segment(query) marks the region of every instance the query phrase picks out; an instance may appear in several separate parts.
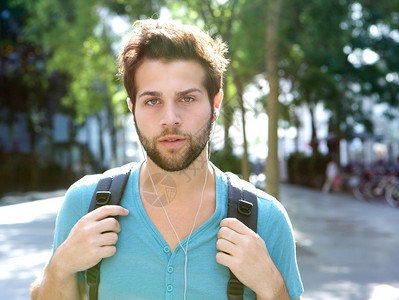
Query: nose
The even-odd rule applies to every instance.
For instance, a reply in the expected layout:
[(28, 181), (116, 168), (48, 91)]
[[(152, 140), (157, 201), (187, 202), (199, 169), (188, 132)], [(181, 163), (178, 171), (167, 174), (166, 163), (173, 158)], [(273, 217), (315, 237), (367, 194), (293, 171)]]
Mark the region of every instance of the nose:
[(164, 106), (163, 115), (161, 119), (162, 127), (179, 127), (181, 124), (181, 119), (179, 111), (177, 106), (172, 100), (171, 102), (167, 102)]

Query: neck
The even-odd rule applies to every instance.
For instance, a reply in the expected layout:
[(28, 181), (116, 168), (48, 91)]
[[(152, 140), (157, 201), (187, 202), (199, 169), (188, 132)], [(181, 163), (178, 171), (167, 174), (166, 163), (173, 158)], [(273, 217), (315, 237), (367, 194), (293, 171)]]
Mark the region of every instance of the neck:
[[(201, 154), (190, 166), (183, 170), (174, 172), (165, 171), (159, 167), (148, 157), (140, 172), (140, 178), (142, 191), (148, 191), (147, 201), (155, 204), (161, 200), (164, 206), (170, 204), (172, 201), (176, 204), (182, 201), (187, 203), (187, 199), (193, 199), (192, 195), (195, 193), (201, 192), (206, 180), (207, 182), (206, 186), (212, 187), (211, 182), (214, 182), (214, 169), (209, 165), (207, 157), (207, 152), (203, 151)], [(156, 191), (154, 191), (154, 186), (156, 187)]]

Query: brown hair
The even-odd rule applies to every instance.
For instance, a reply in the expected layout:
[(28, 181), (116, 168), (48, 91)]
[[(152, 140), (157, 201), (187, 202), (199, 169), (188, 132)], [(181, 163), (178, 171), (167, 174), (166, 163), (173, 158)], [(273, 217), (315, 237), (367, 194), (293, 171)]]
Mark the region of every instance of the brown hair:
[(195, 26), (185, 25), (180, 24), (173, 21), (165, 21), (150, 19), (135, 22), (133, 28), (130, 39), (122, 50), (119, 56), (119, 73), (123, 81), (128, 94), (134, 105), (136, 98), (135, 73), (144, 58), (153, 59), (161, 59), (169, 61), (181, 59), (198, 61), (203, 67), (207, 75), (204, 84), (208, 94), (212, 107), (214, 97), (222, 87), (223, 74), (229, 61), (223, 56), (227, 51), (227, 46), (219, 39), (213, 39), (208, 35)]

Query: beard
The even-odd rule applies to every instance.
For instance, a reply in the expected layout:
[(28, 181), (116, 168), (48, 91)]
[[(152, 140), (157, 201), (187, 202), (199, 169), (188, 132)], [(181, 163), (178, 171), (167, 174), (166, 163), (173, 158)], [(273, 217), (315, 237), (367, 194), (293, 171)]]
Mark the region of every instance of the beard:
[[(144, 136), (138, 126), (135, 119), (134, 120), (138, 136), (141, 143), (148, 156), (157, 166), (166, 171), (173, 172), (180, 171), (186, 169), (195, 161), (205, 148), (209, 140), (212, 127), (212, 123), (213, 113), (205, 125), (200, 128), (194, 135), (183, 132), (176, 128), (168, 128), (162, 131), (160, 135), (150, 139)], [(180, 149), (168, 149), (168, 155), (162, 155), (157, 146), (157, 141), (165, 135), (177, 135), (185, 137), (185, 143)]]

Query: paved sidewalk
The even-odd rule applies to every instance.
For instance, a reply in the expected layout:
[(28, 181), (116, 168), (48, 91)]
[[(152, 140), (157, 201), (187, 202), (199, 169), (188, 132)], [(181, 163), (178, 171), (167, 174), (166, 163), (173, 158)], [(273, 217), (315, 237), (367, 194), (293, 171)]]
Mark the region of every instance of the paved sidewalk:
[(296, 233), (298, 262), (304, 283), (305, 291), (303, 298), (307, 300), (328, 300), (332, 299), (353, 300), (388, 300), (399, 299), (399, 210), (393, 208), (382, 202), (360, 202), (347, 195), (329, 194), (323, 194), (318, 191), (291, 185), (281, 185), (281, 199), (291, 218)]
[[(62, 197), (48, 199), (4, 206), (0, 206), (0, 300), (23, 300), (30, 299), (29, 294), (29, 286), (41, 272), (44, 266), (50, 257), (56, 215), (62, 202)], [(14, 198), (14, 202), (21, 202)]]
[[(399, 299), (399, 211), (381, 202), (366, 203), (357, 201), (348, 196), (332, 194), (326, 195), (318, 191), (292, 185), (282, 184), (281, 189), (281, 199), (291, 218), (296, 235), (297, 243), (298, 261), (305, 287), (304, 300), (388, 300)], [(0, 299), (11, 300), (22, 300), (29, 299), (29, 285), (38, 275), (49, 258), (56, 214), (62, 202), (62, 196), (45, 200), (0, 206)], [(10, 203), (18, 203), (23, 200), (13, 199), (9, 199)]]
[(42, 191), (22, 192), (8, 193), (0, 198), (0, 207), (9, 205), (29, 202), (39, 200), (47, 199), (51, 198), (62, 197), (65, 195), (66, 191), (65, 189), (60, 189), (62, 190), (48, 191)]

